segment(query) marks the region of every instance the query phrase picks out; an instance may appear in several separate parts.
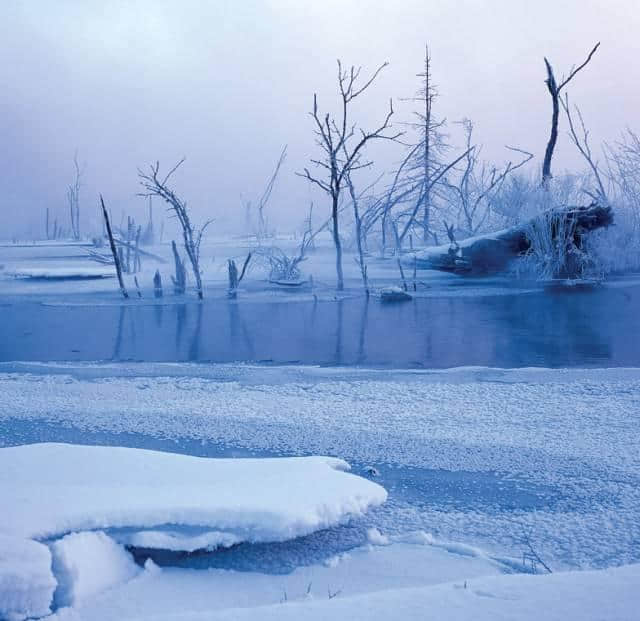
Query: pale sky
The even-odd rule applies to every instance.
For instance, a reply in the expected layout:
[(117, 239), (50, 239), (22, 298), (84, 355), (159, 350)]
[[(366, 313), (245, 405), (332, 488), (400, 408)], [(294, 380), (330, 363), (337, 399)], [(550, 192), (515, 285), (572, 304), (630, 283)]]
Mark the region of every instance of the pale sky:
[[(183, 156), (188, 158), (175, 182), (198, 218), (215, 217), (220, 231), (244, 220), (239, 197), (259, 195), (283, 145), (289, 144), (289, 156), (272, 200), (273, 222), (289, 229), (303, 221), (311, 194), (305, 181), (295, 176), (315, 153), (309, 110), (315, 90), (322, 108), (336, 102), (336, 58), (372, 70), (386, 60), (391, 64), (353, 112), (366, 128), (384, 115), (389, 96), (396, 102), (396, 123), (409, 119), (410, 105), (401, 101), (417, 90), (425, 42), (430, 44), (434, 79), (441, 92), (434, 111), (450, 121), (452, 140), (460, 142), (454, 121), (471, 117), (486, 157), (503, 162), (506, 143), (534, 152), (539, 167), (547, 137), (551, 104), (544, 83), (543, 55), (550, 57), (558, 76), (582, 60), (597, 40), (603, 44), (590, 65), (570, 84), (569, 95), (581, 108), (595, 142), (614, 141), (627, 126), (640, 130), (640, 43), (640, 8), (635, 0), (537, 0), (429, 0), (365, 1), (350, 0), (176, 1), (4, 0), (0, 7), (0, 77), (1, 199), (0, 225), (3, 239), (34, 226), (43, 227), (45, 206), (67, 223), (66, 186), (72, 181), (74, 149), (86, 163), (85, 183), (81, 192), (83, 226), (97, 213), (97, 192), (102, 192), (115, 214), (142, 208), (135, 170), (157, 159), (168, 168)], [(563, 122), (554, 170), (582, 165), (565, 136), (566, 126)], [(380, 171), (393, 162), (398, 151), (378, 147), (374, 153)], [(317, 210), (328, 209), (316, 195)]]

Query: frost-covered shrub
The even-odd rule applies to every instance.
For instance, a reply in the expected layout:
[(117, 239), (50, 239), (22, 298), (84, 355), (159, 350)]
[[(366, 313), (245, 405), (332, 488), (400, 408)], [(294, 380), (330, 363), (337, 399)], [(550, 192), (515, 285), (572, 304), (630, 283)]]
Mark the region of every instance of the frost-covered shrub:
[(581, 236), (576, 230), (576, 219), (567, 216), (566, 210), (557, 209), (544, 212), (527, 223), (525, 231), (530, 243), (530, 247), (522, 262), (525, 271), (543, 280), (570, 278), (601, 278), (603, 273), (602, 265), (593, 247), (589, 245), (588, 236)]
[(271, 247), (258, 249), (255, 254), (265, 262), (269, 271), (269, 280), (291, 282), (300, 280), (301, 276), (301, 272), (299, 268), (300, 263), (306, 259), (300, 254), (293, 256), (289, 256), (280, 248), (273, 246)]

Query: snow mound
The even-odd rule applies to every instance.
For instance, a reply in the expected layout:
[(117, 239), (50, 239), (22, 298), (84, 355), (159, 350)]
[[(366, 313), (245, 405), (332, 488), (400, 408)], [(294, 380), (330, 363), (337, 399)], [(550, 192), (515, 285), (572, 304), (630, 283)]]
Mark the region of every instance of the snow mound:
[(30, 617), (39, 617), (49, 614), (56, 583), (51, 570), (52, 559), (49, 549), (43, 544), (33, 541), (12, 538), (0, 534), (0, 620), (17, 621)]
[(58, 581), (58, 587), (55, 593), (55, 606), (71, 606), (116, 585), (124, 583), (136, 576), (141, 571), (129, 553), (103, 532), (83, 532), (70, 534), (50, 544), (53, 561), (53, 569)]
[(177, 526), (202, 527), (234, 535), (238, 541), (263, 542), (292, 539), (345, 521), (386, 500), (387, 492), (376, 483), (348, 473), (349, 465), (340, 459), (325, 457), (250, 459), (211, 459), (130, 448), (85, 446), (52, 443), (0, 448), (0, 495), (4, 505), (0, 517), (0, 533), (25, 538), (52, 538), (75, 531), (117, 528), (148, 529)]

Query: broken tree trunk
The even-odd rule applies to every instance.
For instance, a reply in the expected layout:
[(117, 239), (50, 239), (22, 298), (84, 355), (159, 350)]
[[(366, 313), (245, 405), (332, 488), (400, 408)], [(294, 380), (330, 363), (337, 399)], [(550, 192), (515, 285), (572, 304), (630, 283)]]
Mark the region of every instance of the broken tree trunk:
[(609, 226), (613, 221), (613, 214), (610, 207), (594, 203), (588, 206), (549, 210), (530, 220), (510, 228), (446, 245), (436, 246), (410, 255), (405, 261), (415, 261), (417, 268), (447, 271), (464, 274), (483, 274), (502, 271), (508, 266), (509, 262), (531, 249), (530, 230), (544, 222), (555, 223), (551, 225), (550, 238), (555, 239), (559, 221), (563, 229), (573, 231), (573, 242), (577, 248), (582, 247), (582, 237), (593, 230)]
[(181, 258), (177, 249), (177, 246), (174, 240), (172, 240), (172, 249), (174, 257), (175, 269), (175, 278), (173, 275), (172, 278), (174, 289), (174, 293), (178, 295), (184, 294), (186, 289), (186, 271), (183, 260)]
[(110, 244), (110, 246), (113, 256), (118, 280), (121, 292), (126, 300), (129, 296), (123, 281), (121, 265), (113, 236), (109, 217), (101, 194), (100, 197), (100, 202)]
[(163, 297), (163, 291), (161, 275), (157, 269), (153, 278), (154, 291), (154, 295), (157, 299)]

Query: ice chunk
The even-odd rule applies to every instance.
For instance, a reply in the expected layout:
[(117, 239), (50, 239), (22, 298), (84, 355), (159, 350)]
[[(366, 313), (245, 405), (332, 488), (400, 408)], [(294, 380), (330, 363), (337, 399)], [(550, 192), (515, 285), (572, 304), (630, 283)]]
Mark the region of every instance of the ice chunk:
[(53, 560), (53, 571), (59, 583), (55, 593), (55, 606), (70, 606), (109, 588), (128, 581), (141, 571), (126, 550), (103, 532), (81, 532), (68, 535), (50, 544)]
[(342, 460), (326, 457), (250, 459), (211, 459), (138, 449), (58, 444), (35, 444), (0, 449), (0, 493), (5, 507), (0, 514), (0, 532), (26, 538), (50, 538), (76, 531), (116, 528), (149, 529), (177, 526), (194, 526), (231, 534), (241, 541), (283, 541), (343, 522), (386, 500), (386, 491), (376, 483), (344, 471), (350, 467)]
[(369, 543), (373, 545), (384, 546), (389, 545), (390, 541), (388, 536), (384, 535), (376, 528), (369, 528), (367, 531), (367, 539)]
[(227, 548), (241, 542), (240, 538), (233, 534), (225, 532), (207, 530), (199, 533), (182, 532), (174, 530), (144, 530), (138, 531), (112, 534), (113, 538), (120, 543), (139, 548), (155, 549), (173, 551), (192, 552), (198, 550), (213, 550), (220, 547)]
[(26, 267), (14, 269), (10, 274), (17, 278), (28, 278), (40, 280), (88, 280), (115, 277), (115, 272), (111, 269), (106, 269), (98, 267), (46, 267), (38, 268)]
[(11, 537), (0, 534), (0, 619), (16, 621), (31, 617), (39, 617), (49, 614), (56, 583), (51, 570), (51, 555), (49, 549), (43, 544), (33, 541)]

